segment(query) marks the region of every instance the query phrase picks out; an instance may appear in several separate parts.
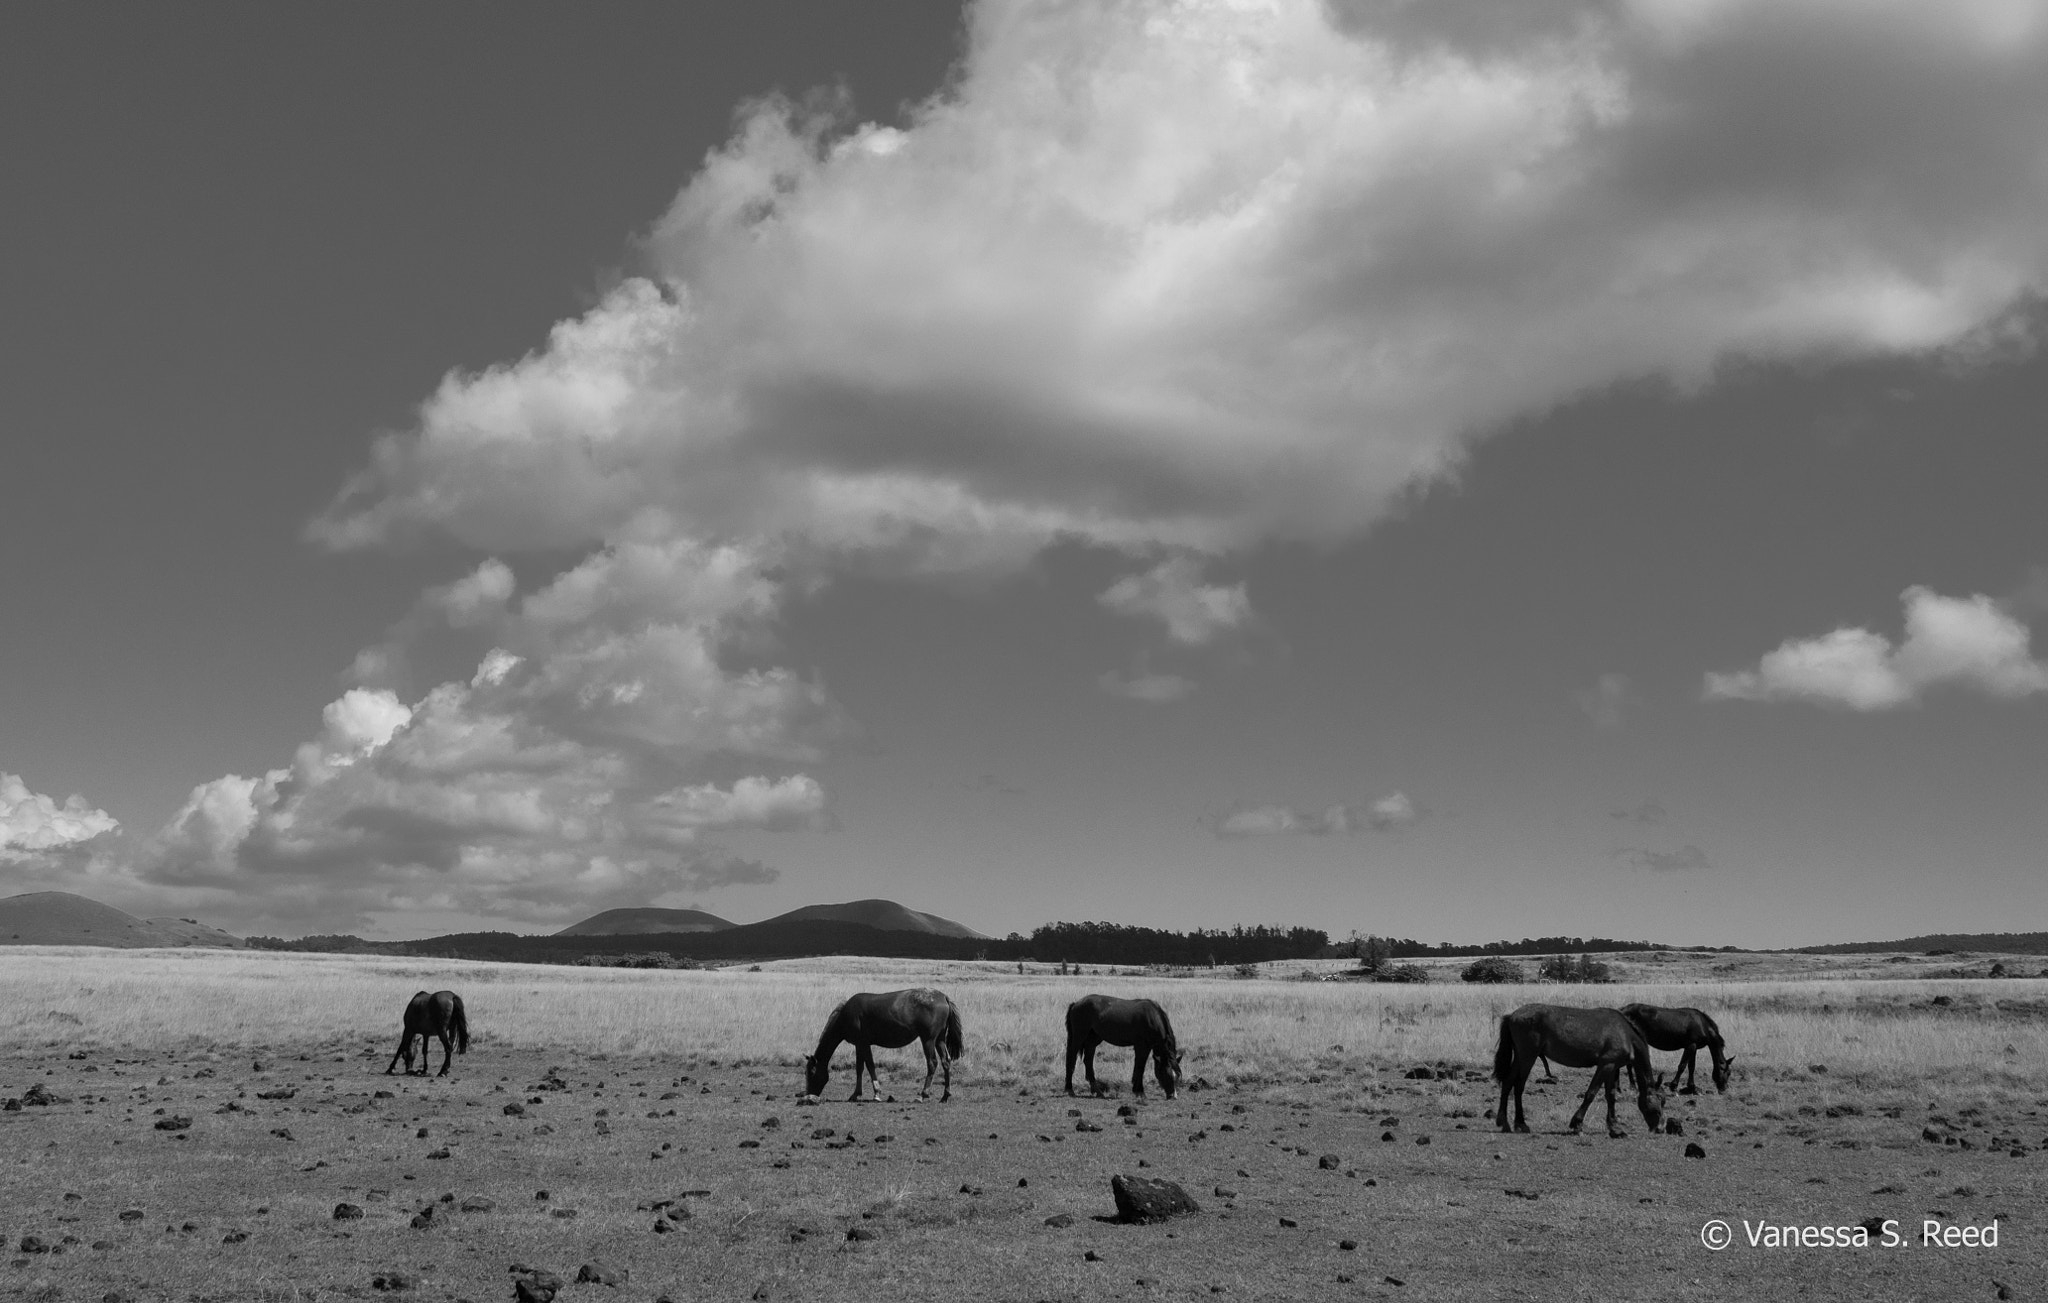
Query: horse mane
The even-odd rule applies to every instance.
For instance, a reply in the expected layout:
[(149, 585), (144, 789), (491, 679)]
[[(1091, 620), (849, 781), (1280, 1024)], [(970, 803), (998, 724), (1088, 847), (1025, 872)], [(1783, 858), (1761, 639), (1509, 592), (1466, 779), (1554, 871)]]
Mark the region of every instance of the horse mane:
[(1623, 1017), (1622, 1021), (1628, 1032), (1633, 1072), (1636, 1078), (1638, 1097), (1646, 1096), (1649, 1091), (1654, 1078), (1649, 1042), (1638, 1026), (1631, 1020)]
[(1712, 1017), (1703, 1011), (1698, 1011), (1701, 1020), (1710, 1038), (1710, 1044), (1716, 1049), (1723, 1048), (1724, 1042), (1718, 1026)]
[(1177, 1056), (1179, 1052), (1175, 1033), (1169, 1015), (1163, 1005), (1159, 1005), (1155, 1002), (1155, 1007), (1158, 1011), (1165, 1042), (1165, 1047), (1169, 1054)]
[(821, 1058), (827, 1055), (846, 1039), (838, 1029), (850, 998), (836, 1005), (826, 1019), (814, 1055)]

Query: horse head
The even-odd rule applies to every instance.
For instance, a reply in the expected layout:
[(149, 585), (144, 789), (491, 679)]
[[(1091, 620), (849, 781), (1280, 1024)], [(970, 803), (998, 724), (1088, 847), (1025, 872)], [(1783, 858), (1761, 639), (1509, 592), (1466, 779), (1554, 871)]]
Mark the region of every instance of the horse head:
[(1639, 1077), (1638, 1087), (1638, 1105), (1648, 1127), (1652, 1134), (1662, 1132), (1665, 1105), (1667, 1097), (1665, 1087), (1665, 1076), (1661, 1071), (1646, 1078)]
[(1715, 1064), (1712, 1071), (1712, 1080), (1718, 1092), (1726, 1093), (1731, 1076), (1731, 1070), (1734, 1056), (1727, 1056)]
[(824, 1060), (815, 1054), (805, 1058), (805, 1078), (806, 1094), (814, 1096), (822, 1093), (828, 1081), (829, 1075), (829, 1060)]

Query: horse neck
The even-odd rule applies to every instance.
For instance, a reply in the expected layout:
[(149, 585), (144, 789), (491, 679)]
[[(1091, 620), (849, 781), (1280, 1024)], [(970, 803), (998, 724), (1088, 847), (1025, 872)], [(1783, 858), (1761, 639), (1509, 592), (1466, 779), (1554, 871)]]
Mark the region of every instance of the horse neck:
[(819, 1062), (829, 1063), (832, 1055), (846, 1038), (841, 1031), (841, 1014), (836, 1011), (828, 1021), (820, 1037), (814, 1056)]

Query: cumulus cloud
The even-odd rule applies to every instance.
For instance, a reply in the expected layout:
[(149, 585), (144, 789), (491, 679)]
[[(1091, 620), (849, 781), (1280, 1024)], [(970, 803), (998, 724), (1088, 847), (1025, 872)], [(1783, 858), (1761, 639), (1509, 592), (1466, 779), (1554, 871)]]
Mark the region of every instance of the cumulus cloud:
[(2029, 629), (1986, 595), (1946, 598), (1921, 585), (1904, 591), (1905, 638), (1895, 647), (1889, 638), (1859, 627), (1844, 627), (1814, 638), (1789, 640), (1763, 656), (1755, 670), (1707, 674), (1704, 693), (1708, 700), (1807, 701), (1861, 711), (1879, 711), (1912, 704), (1937, 688), (1966, 688), (2000, 699), (2017, 699), (2048, 690), (2048, 667), (2031, 656)]
[(1226, 586), (1202, 584), (1199, 565), (1189, 557), (1179, 556), (1168, 559), (1147, 572), (1122, 578), (1101, 594), (1098, 600), (1106, 609), (1129, 617), (1154, 617), (1163, 622), (1172, 641), (1186, 645), (1206, 644), (1224, 632), (1242, 625), (1252, 614), (1244, 585)]
[(23, 777), (0, 771), (0, 865), (27, 866), (33, 861), (52, 860), (119, 829), (118, 821), (75, 793), (61, 802), (30, 790)]
[(1144, 671), (1132, 672), (1108, 671), (1097, 679), (1100, 689), (1112, 695), (1150, 704), (1168, 704), (1182, 700), (1191, 695), (1198, 687), (1193, 680), (1175, 674)]
[[(772, 618), (782, 601), (846, 569), (914, 577), (998, 577), (1063, 539), (1121, 553), (1133, 571), (1101, 596), (1108, 610), (1157, 620), (1184, 647), (1214, 640), (1250, 618), (1245, 589), (1203, 582), (1204, 566), (1262, 541), (1347, 539), (1381, 519), (1417, 485), (1454, 472), (1471, 439), (1589, 391), (1643, 377), (1700, 386), (1730, 359), (1829, 359), (1963, 348), (1993, 332), (2048, 281), (2048, 21), (2015, 0), (1773, 0), (1337, 3), (1051, 5), (981, 0), (955, 75), (897, 127), (860, 122), (832, 97), (750, 103), (644, 239), (645, 267), (523, 357), (447, 377), (308, 528), (327, 547), (360, 549), (437, 535), (493, 559), (423, 598), (356, 666), (355, 691), (285, 768), (206, 784), (157, 840), (152, 875), (228, 888), (546, 913), (717, 877), (700, 839), (721, 826), (785, 826), (826, 818), (814, 785), (790, 785), (833, 736), (838, 715), (817, 679), (773, 663)], [(1223, 836), (1401, 826), (1412, 806), (1258, 807), (1220, 821)], [(468, 682), (408, 686), (411, 642), (447, 629), (496, 647)], [(1141, 673), (1100, 682), (1140, 701), (1186, 695), (1186, 679)], [(513, 560), (587, 558), (522, 596)]]
[(1264, 538), (1336, 539), (1372, 523), (1410, 486), (1455, 467), (1467, 439), (1591, 389), (1645, 376), (1698, 385), (1727, 359), (1875, 356), (1946, 348), (1974, 338), (2048, 280), (2048, 26), (2038, 5), (2016, 1), (1632, 0), (1502, 6), (1287, 0), (1248, 5), (1058, 5), (988, 0), (970, 9), (968, 50), (949, 85), (895, 128), (857, 121), (831, 100), (754, 102), (647, 237), (648, 268), (521, 360), (445, 379), (410, 432), (389, 437), (314, 528), (328, 544), (353, 547), (434, 529), (486, 550), (597, 545), (652, 508), (695, 537), (778, 537), (911, 572), (1014, 566), (1058, 535), (1137, 552), (1184, 546), (1213, 552)]
[(1581, 710), (1597, 726), (1604, 729), (1616, 729), (1622, 725), (1626, 709), (1634, 702), (1636, 695), (1632, 685), (1625, 675), (1610, 672), (1602, 674), (1592, 686), (1575, 694), (1575, 699)]
[(1271, 804), (1242, 807), (1216, 821), (1213, 828), (1218, 838), (1235, 839), (1285, 835), (1329, 836), (1367, 831), (1392, 831), (1414, 824), (1423, 813), (1405, 793), (1396, 792), (1364, 805), (1335, 804), (1321, 809), (1303, 809)]
[(442, 683), (410, 703), (386, 686), (352, 687), (323, 711), (321, 735), (298, 748), (290, 764), (253, 777), (230, 775), (203, 784), (137, 857), (133, 872), (143, 886), (216, 893), (224, 903), (272, 917), (334, 919), (379, 910), (428, 909), (499, 913), (538, 920), (722, 885), (773, 880), (774, 869), (733, 855), (711, 840), (721, 831), (830, 828), (829, 802), (818, 781), (791, 768), (816, 761), (843, 723), (820, 684), (789, 669), (749, 663), (763, 621), (778, 606), (777, 583), (746, 549), (635, 537), (616, 541), (520, 598), (505, 567), (489, 562), (465, 579), (429, 592), (395, 636), (401, 646), (431, 614), (498, 639), (467, 681)]
[(1671, 872), (1706, 869), (1712, 867), (1708, 857), (1696, 846), (1688, 844), (1672, 851), (1663, 852), (1639, 848), (1620, 848), (1612, 853), (1616, 859), (1632, 867), (1648, 871)]

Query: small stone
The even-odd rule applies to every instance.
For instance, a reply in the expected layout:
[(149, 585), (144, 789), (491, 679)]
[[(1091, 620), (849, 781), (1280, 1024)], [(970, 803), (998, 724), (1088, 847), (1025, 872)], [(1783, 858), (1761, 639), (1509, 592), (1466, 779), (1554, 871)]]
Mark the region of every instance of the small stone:
[(1280, 1225), (1284, 1228), (1298, 1228), (1299, 1224), (1298, 1220), (1290, 1217), (1282, 1216), (1278, 1219)]
[(119, 1220), (126, 1222), (139, 1221), (146, 1215), (142, 1209), (126, 1209), (119, 1214)]
[(1689, 1142), (1684, 1151), (1684, 1156), (1689, 1158), (1702, 1159), (1706, 1158), (1706, 1150), (1696, 1142)]
[(445, 1146), (429, 1152), (426, 1157), (431, 1160), (445, 1160), (451, 1157), (451, 1151)]
[(1237, 1190), (1219, 1185), (1214, 1188), (1213, 1192), (1216, 1197), (1223, 1199), (1235, 1199), (1238, 1194)]
[(581, 1266), (576, 1277), (576, 1283), (592, 1283), (616, 1287), (626, 1284), (630, 1277), (629, 1269), (589, 1261)]
[(503, 1115), (516, 1117), (525, 1115), (525, 1106), (515, 1101), (504, 1105), (502, 1109)]
[(1042, 1224), (1051, 1228), (1065, 1228), (1073, 1225), (1076, 1219), (1072, 1213), (1060, 1213), (1047, 1217)]
[(227, 1244), (237, 1244), (247, 1241), (250, 1233), (239, 1229), (229, 1231), (223, 1238), (222, 1243)]
[(18, 1247), (20, 1252), (26, 1254), (40, 1254), (49, 1252), (49, 1245), (40, 1237), (32, 1234), (21, 1236)]
[(577, 1218), (578, 1210), (571, 1208), (555, 1208), (550, 1211), (551, 1217), (564, 1220)]
[(1667, 1119), (1665, 1125), (1665, 1134), (1673, 1136), (1685, 1135), (1685, 1130), (1682, 1121), (1675, 1117)]
[(1414, 1143), (1419, 1146), (1426, 1146), (1432, 1143), (1431, 1137), (1427, 1135), (1416, 1136)]
[(494, 1201), (487, 1197), (479, 1195), (473, 1195), (461, 1201), (460, 1210), (466, 1213), (477, 1213), (494, 1211), (495, 1206)]
[(1335, 1154), (1324, 1154), (1318, 1160), (1318, 1170), (1337, 1170), (1341, 1168), (1341, 1158)]
[(1382, 1132), (1380, 1140), (1384, 1142), (1392, 1142), (1396, 1140), (1395, 1134), (1391, 1130)]
[(372, 1288), (381, 1291), (405, 1291), (415, 1289), (419, 1282), (419, 1277), (403, 1272), (392, 1271), (375, 1274), (372, 1279)]
[(336, 1205), (332, 1214), (332, 1220), (349, 1220), (360, 1219), (364, 1217), (364, 1209), (355, 1203), (341, 1202)]
[(1083, 1256), (1085, 1261), (1094, 1262), (1102, 1261), (1101, 1257), (1097, 1251), (1090, 1249), (1085, 1252)]
[(878, 1232), (868, 1226), (856, 1226), (848, 1229), (845, 1235), (846, 1240), (850, 1242), (865, 1242), (875, 1240), (879, 1238)]
[(182, 1131), (188, 1129), (193, 1125), (190, 1117), (172, 1115), (159, 1119), (153, 1124), (155, 1130), (170, 1132)]
[(1358, 1246), (1356, 1241), (1352, 1239), (1344, 1239), (1339, 1241), (1338, 1247), (1342, 1250), (1347, 1252), (1356, 1250)]

